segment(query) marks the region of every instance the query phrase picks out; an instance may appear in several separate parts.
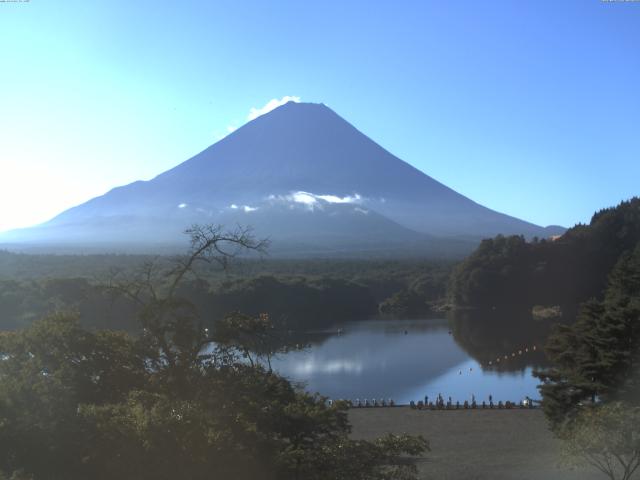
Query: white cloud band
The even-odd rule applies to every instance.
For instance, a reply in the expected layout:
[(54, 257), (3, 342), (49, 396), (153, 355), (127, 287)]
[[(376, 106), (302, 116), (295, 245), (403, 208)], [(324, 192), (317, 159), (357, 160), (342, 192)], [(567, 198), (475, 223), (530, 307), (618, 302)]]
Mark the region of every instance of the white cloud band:
[(315, 208), (322, 208), (322, 205), (326, 203), (351, 204), (361, 204), (365, 200), (360, 195), (356, 193), (342, 197), (336, 195), (328, 194), (320, 195), (303, 191), (295, 191), (297, 192), (292, 192), (288, 195), (269, 195), (268, 200), (281, 202), (302, 204), (311, 210)]

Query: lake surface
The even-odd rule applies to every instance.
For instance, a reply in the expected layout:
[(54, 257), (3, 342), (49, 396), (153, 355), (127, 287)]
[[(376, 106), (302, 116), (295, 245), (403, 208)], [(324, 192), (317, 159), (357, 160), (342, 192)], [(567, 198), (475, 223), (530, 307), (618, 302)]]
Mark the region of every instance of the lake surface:
[[(460, 326), (447, 320), (371, 320), (338, 325), (344, 331), (318, 334), (316, 339), (310, 337), (311, 345), (307, 349), (280, 355), (272, 361), (274, 369), (292, 381), (304, 383), (306, 389), (336, 399), (392, 398), (396, 403), (424, 400), (425, 395), (434, 400), (439, 393), (446, 398), (452, 396), (452, 402), (470, 400), (473, 393), (479, 403), (493, 395), (494, 402), (501, 400), (521, 401), (526, 395), (537, 400), (540, 396), (536, 388), (539, 381), (531, 375), (535, 357), (534, 352), (525, 353), (525, 344), (530, 343), (526, 337), (517, 345), (489, 335), (495, 341), (485, 342), (479, 361), (467, 352), (478, 350), (478, 343), (469, 343), (469, 348), (464, 348), (468, 331), (460, 333)], [(495, 363), (498, 357), (502, 360), (501, 364)], [(513, 359), (512, 368), (507, 367)], [(477, 336), (470, 335), (475, 342)]]

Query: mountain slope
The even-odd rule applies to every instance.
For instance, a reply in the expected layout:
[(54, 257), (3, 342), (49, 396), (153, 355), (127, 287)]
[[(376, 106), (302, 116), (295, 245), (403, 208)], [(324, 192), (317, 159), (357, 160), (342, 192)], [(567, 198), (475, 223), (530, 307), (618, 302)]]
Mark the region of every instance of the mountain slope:
[(328, 247), (337, 242), (356, 245), (363, 241), (380, 244), (426, 241), (433, 236), (478, 238), (502, 233), (545, 236), (556, 233), (481, 206), (443, 185), (386, 151), (324, 105), (289, 103), (256, 119), (190, 159), (146, 182), (140, 181), (118, 188), (62, 213), (45, 224), (4, 236), (5, 240), (45, 242), (49, 241), (86, 243), (116, 240), (145, 243), (161, 241), (172, 242), (189, 223), (200, 222), (226, 223), (230, 221), (256, 225), (259, 234), (273, 237), (274, 241), (295, 242), (306, 236), (309, 242)]

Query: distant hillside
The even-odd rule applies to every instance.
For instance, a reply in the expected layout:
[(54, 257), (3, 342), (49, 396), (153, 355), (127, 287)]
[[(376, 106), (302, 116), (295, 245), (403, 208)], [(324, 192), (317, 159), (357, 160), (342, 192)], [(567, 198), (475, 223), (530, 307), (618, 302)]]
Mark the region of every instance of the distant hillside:
[(64, 250), (150, 250), (183, 245), (182, 230), (194, 223), (205, 223), (254, 225), (257, 236), (272, 238), (272, 253), (324, 254), (335, 253), (347, 255), (356, 252), (439, 255), (443, 253), (460, 256), (471, 251), (481, 238), (498, 234), (548, 237), (565, 231), (559, 227), (544, 228), (485, 208), (445, 186), (391, 154), (324, 105), (289, 103), (252, 121), (190, 159), (148, 181), (140, 181), (118, 188), (62, 213), (45, 224), (0, 235), (0, 244), (21, 248), (37, 246), (54, 247)]
[(573, 308), (587, 299), (601, 295), (607, 283), (607, 276), (622, 254), (631, 250), (640, 242), (640, 198), (634, 198), (615, 207), (602, 210), (594, 215), (589, 225), (576, 225), (555, 241), (539, 240), (528, 242), (521, 236), (499, 237), (482, 241), (478, 248), (453, 271), (449, 294), (453, 303), (459, 306), (484, 307), (521, 307), (530, 308), (534, 305), (561, 305)]

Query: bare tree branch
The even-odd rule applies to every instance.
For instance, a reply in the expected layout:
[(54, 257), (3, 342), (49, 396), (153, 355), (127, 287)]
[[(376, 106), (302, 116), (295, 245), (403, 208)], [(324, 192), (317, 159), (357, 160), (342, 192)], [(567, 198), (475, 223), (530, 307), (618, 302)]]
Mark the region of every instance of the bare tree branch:
[(213, 261), (218, 262), (223, 269), (227, 268), (229, 260), (236, 257), (241, 251), (254, 251), (264, 255), (270, 242), (266, 239), (257, 240), (253, 235), (251, 228), (238, 226), (232, 231), (224, 232), (221, 225), (194, 225), (185, 231), (191, 238), (191, 248), (186, 258), (178, 260), (176, 266), (169, 274), (173, 279), (168, 291), (168, 296), (172, 296), (185, 275), (193, 270), (195, 262), (202, 261), (209, 263)]
[[(145, 335), (152, 339), (159, 350), (162, 359), (170, 366), (175, 366), (178, 361), (194, 362), (201, 353), (204, 346), (211, 342), (211, 338), (204, 332), (199, 331), (193, 323), (197, 316), (192, 305), (176, 296), (178, 287), (188, 274), (195, 274), (196, 264), (200, 262), (210, 263), (214, 262), (226, 269), (230, 260), (243, 252), (252, 251), (264, 255), (269, 244), (267, 239), (258, 240), (254, 237), (251, 228), (238, 226), (234, 230), (226, 231), (219, 225), (194, 225), (184, 232), (190, 236), (190, 247), (186, 255), (169, 260), (158, 257), (146, 261), (131, 274), (125, 274), (122, 270), (112, 271), (104, 288), (115, 295), (127, 298), (140, 308), (140, 319)], [(176, 347), (180, 352), (173, 352)]]

